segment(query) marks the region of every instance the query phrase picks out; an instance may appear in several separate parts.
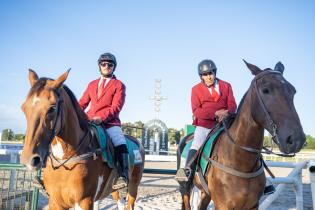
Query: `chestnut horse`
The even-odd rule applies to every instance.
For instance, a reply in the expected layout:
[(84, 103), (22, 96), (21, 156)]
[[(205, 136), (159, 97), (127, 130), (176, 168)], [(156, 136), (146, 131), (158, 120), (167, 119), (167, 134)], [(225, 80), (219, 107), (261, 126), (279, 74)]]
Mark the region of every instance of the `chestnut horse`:
[[(268, 69), (262, 70), (256, 66), (248, 63), (244, 61), (251, 72), (255, 76), (248, 90), (245, 94), (240, 104), (234, 121), (229, 128), (223, 123), (226, 130), (219, 135), (210, 158), (205, 157), (209, 163), (208, 167), (204, 176), (199, 172), (195, 173), (194, 183), (201, 191), (201, 199), (198, 205), (198, 209), (206, 209), (212, 198), (216, 210), (228, 209), (239, 210), (258, 209), (259, 199), (263, 195), (266, 179), (262, 165), (261, 152), (263, 146), (264, 128), (272, 135), (274, 141), (279, 147), (282, 152), (287, 154), (299, 152), (306, 140), (297, 112), (296, 112), (293, 102), (293, 98), (296, 90), (283, 76), (284, 67), (280, 62), (276, 65), (274, 70)], [(181, 186), (181, 192), (183, 201), (182, 205), (182, 209), (190, 209), (190, 194), (191, 190)], [(184, 138), (180, 144), (178, 153), (182, 153), (183, 145), (187, 139)]]
[[(39, 170), (43, 167), (43, 184), (49, 196), (49, 209), (54, 210), (61, 210), (75, 207), (79, 209), (92, 210), (94, 201), (101, 199), (112, 193), (113, 198), (117, 201), (118, 208), (122, 210), (121, 200), (118, 191), (112, 191), (112, 184), (117, 175), (116, 169), (112, 169), (101, 159), (99, 145), (95, 137), (90, 130), (89, 124), (86, 115), (80, 107), (74, 95), (68, 87), (63, 84), (69, 75), (69, 70), (55, 80), (44, 78), (39, 79), (37, 75), (33, 70), (29, 70), (29, 79), (31, 88), (25, 101), (22, 106), (27, 122), (27, 128), (24, 146), (21, 157), (21, 162), (30, 170)], [(130, 167), (129, 174), (128, 199), (127, 209), (133, 209), (144, 167), (144, 149), (140, 143), (140, 152), (142, 160), (141, 164)]]

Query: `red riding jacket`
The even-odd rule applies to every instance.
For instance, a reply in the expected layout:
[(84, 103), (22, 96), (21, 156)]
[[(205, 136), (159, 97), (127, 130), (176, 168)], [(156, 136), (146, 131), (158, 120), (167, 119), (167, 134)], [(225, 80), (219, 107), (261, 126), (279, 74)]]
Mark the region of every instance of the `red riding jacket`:
[(125, 85), (119, 80), (114, 76), (113, 76), (104, 89), (99, 99), (97, 97), (97, 93), (98, 85), (100, 78), (93, 81), (89, 83), (87, 88), (83, 94), (83, 95), (79, 101), (80, 106), (84, 111), (90, 103), (89, 109), (87, 113), (89, 120), (96, 116), (100, 117), (105, 124), (105, 127), (108, 128), (116, 125), (119, 126), (122, 124), (119, 118), (119, 114), (124, 104), (126, 94), (125, 93)]
[(237, 105), (236, 104), (231, 85), (224, 81), (217, 78), (219, 86), (220, 97), (218, 101), (214, 101), (207, 86), (202, 82), (199, 83), (192, 88), (191, 101), (192, 110), (194, 118), (193, 125), (200, 126), (211, 129), (216, 123), (215, 118), (215, 112), (221, 109), (225, 109), (229, 111), (229, 113), (235, 113)]

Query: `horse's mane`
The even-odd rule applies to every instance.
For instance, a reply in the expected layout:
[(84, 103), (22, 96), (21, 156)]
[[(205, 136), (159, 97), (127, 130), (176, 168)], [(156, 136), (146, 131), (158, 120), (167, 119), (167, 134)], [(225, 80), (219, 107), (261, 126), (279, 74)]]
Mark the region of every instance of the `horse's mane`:
[[(226, 122), (228, 126), (226, 127), (230, 127), (234, 121), (234, 119), (238, 117), (240, 113), (241, 108), (243, 104), (247, 94), (249, 90), (247, 90), (243, 96), (238, 106), (236, 114), (232, 114), (232, 116), (228, 118), (227, 117), (227, 122)], [(265, 69), (261, 72), (259, 74), (265, 71), (272, 71), (272, 69), (268, 68)]]
[(88, 130), (88, 119), (86, 114), (81, 108), (79, 105), (77, 100), (73, 92), (65, 85), (63, 85), (63, 88), (66, 92), (70, 98), (72, 104), (78, 117), (79, 121), (79, 122), (81, 129), (86, 130), (84, 131)]
[[(79, 122), (81, 129), (85, 130), (84, 131), (88, 130), (88, 119), (86, 114), (81, 108), (79, 105), (77, 100), (73, 92), (65, 85), (63, 85), (63, 88), (69, 97), (71, 101), (73, 107), (78, 117)], [(36, 94), (43, 90), (48, 80), (52, 80), (52, 79), (44, 77), (41, 77), (31, 88), (29, 94), (29, 96)]]

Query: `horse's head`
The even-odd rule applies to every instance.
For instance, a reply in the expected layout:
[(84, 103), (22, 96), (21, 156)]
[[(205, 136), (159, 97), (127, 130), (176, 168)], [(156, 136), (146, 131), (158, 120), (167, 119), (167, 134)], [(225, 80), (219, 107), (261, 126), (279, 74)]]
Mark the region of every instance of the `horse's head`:
[(29, 79), (31, 86), (30, 91), (25, 101), (22, 105), (22, 109), (25, 114), (27, 122), (27, 128), (25, 137), (25, 141), (21, 157), (21, 162), (30, 170), (38, 170), (45, 164), (49, 151), (49, 147), (53, 138), (62, 130), (62, 111), (61, 107), (62, 101), (60, 95), (62, 85), (68, 76), (69, 70), (63, 74), (58, 79), (54, 80), (43, 78), (38, 78), (37, 74), (33, 70), (29, 70)]
[(300, 151), (306, 140), (300, 121), (293, 102), (296, 91), (293, 85), (288, 82), (283, 76), (284, 67), (282, 63), (278, 62), (273, 70), (269, 69), (262, 70), (256, 66), (248, 63), (244, 60), (247, 66), (255, 77), (250, 88), (250, 93), (252, 98), (251, 109), (251, 114), (255, 122), (267, 130), (272, 135), (273, 139), (283, 153), (294, 153)]

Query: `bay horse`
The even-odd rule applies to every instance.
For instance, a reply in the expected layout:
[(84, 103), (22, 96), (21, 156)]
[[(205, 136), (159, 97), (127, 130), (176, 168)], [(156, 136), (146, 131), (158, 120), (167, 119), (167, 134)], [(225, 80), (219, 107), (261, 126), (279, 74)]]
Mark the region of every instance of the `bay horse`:
[[(279, 147), (281, 152), (286, 154), (299, 152), (304, 144), (306, 139), (297, 113), (294, 106), (293, 99), (296, 92), (295, 88), (283, 76), (284, 67), (281, 62), (277, 63), (274, 70), (268, 68), (263, 70), (252, 64), (248, 63), (244, 60), (246, 65), (254, 76), (250, 86), (241, 101), (233, 123), (228, 128), (224, 122), (225, 131), (220, 134), (215, 144), (210, 158), (206, 157), (206, 159), (209, 163), (205, 174), (203, 175), (199, 172), (195, 173), (194, 182), (195, 186), (201, 190), (201, 198), (197, 208), (202, 209), (206, 209), (212, 199), (216, 210), (241, 210), (258, 209), (260, 197), (263, 195), (266, 179), (262, 165), (261, 154), (265, 129), (272, 135), (272, 139)], [(188, 190), (184, 185), (181, 186), (182, 202), (182, 209), (190, 209), (190, 198), (191, 186)], [(178, 153), (181, 154), (187, 139), (184, 137), (180, 143)]]
[[(111, 169), (107, 163), (103, 162), (99, 152), (99, 145), (96, 139), (96, 135), (93, 135), (90, 129), (86, 114), (80, 107), (74, 95), (68, 87), (63, 84), (68, 76), (69, 70), (54, 80), (46, 78), (39, 78), (34, 70), (29, 70), (29, 79), (31, 87), (25, 101), (22, 105), (22, 109), (25, 114), (27, 122), (27, 127), (24, 146), (21, 157), (21, 162), (31, 171), (43, 169), (43, 184), (49, 196), (49, 209), (54, 210), (61, 210), (73, 208), (88, 210), (92, 210), (94, 201), (102, 199), (112, 193), (113, 198), (117, 201), (118, 209), (124, 209), (119, 192), (112, 189), (112, 184), (117, 175), (116, 169)], [(128, 200), (127, 209), (133, 209), (144, 167), (144, 149), (140, 143), (139, 148), (142, 160), (141, 164), (130, 167), (129, 171)]]

